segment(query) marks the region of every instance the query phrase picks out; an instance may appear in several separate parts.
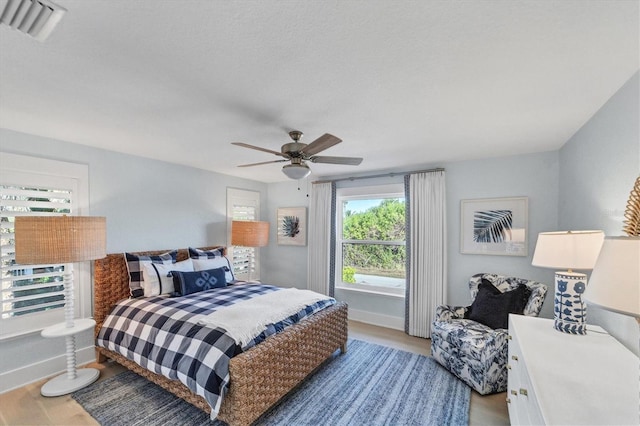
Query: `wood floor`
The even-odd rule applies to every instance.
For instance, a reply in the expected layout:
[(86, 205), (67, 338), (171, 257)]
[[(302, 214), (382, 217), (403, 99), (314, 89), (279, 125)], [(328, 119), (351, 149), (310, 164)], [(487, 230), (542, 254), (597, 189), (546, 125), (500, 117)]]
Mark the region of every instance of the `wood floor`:
[[(40, 395), (40, 388), (44, 381), (40, 381), (0, 395), (0, 425), (94, 425), (98, 424), (87, 412), (68, 395), (54, 398), (45, 398)], [(412, 337), (402, 332), (361, 323), (350, 320), (349, 327), (349, 337), (424, 355), (430, 355), (430, 340)], [(507, 409), (505, 399), (507, 394), (503, 393), (487, 396), (481, 396), (472, 390), (470, 414), (470, 425), (509, 425)], [(90, 366), (101, 370), (101, 380), (119, 373), (125, 369), (114, 363), (109, 362), (104, 364), (91, 364)]]

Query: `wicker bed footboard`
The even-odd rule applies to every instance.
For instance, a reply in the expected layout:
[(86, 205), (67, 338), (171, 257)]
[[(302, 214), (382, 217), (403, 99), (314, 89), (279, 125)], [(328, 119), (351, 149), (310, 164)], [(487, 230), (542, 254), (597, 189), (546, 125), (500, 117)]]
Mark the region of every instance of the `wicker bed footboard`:
[[(258, 345), (231, 359), (229, 390), (222, 402), (217, 418), (231, 425), (249, 425), (257, 419), (310, 374), (338, 349), (346, 352), (347, 332), (347, 304), (340, 302), (309, 317), (279, 333), (271, 336)], [(118, 281), (123, 281), (122, 256), (109, 255), (100, 265), (97, 260), (95, 273), (96, 293), (94, 313), (97, 317), (96, 335), (106, 315), (116, 301), (122, 298), (123, 290), (112, 288), (114, 275), (120, 275)], [(203, 398), (195, 394), (180, 382), (168, 379), (143, 368), (119, 354), (103, 348), (96, 348), (99, 353), (112, 359), (208, 413), (212, 410)], [(100, 285), (106, 282), (110, 282), (101, 289)]]
[[(347, 304), (338, 303), (292, 326), (288, 327), (286, 331), (270, 337), (260, 344), (231, 359), (230, 364), (230, 384), (229, 391), (222, 401), (218, 419), (232, 425), (250, 425), (319, 366), (338, 349), (346, 352), (347, 330)], [(203, 398), (195, 394), (180, 382), (168, 379), (143, 368), (119, 354), (103, 348), (96, 349), (103, 354), (208, 413), (212, 410)]]

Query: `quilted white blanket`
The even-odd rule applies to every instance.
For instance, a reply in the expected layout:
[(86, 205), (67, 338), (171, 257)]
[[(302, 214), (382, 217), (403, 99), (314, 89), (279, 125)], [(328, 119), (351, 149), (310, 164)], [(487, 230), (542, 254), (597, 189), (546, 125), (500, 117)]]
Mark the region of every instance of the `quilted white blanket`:
[(238, 302), (228, 307), (211, 313), (199, 319), (198, 324), (213, 328), (220, 327), (226, 330), (228, 335), (232, 337), (239, 346), (243, 347), (265, 330), (268, 325), (281, 321), (297, 313), (303, 309), (321, 300), (330, 300), (330, 297), (308, 290), (301, 290), (294, 288), (288, 288), (260, 295), (256, 297)]

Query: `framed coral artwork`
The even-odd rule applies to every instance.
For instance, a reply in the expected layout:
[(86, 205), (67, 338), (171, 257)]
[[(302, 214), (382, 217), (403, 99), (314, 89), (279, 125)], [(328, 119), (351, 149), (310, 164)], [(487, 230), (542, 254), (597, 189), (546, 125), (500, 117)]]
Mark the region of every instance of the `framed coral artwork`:
[(277, 243), (281, 245), (287, 245), (306, 246), (306, 207), (291, 207), (289, 208), (277, 208)]
[(461, 253), (468, 254), (527, 256), (528, 236), (527, 226), (528, 218), (528, 197), (514, 197), (508, 198), (461, 200)]

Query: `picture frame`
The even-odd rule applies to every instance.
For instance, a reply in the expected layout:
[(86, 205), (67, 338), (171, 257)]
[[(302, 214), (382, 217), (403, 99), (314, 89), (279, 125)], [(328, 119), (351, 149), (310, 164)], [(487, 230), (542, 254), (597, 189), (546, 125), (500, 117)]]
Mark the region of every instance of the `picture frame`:
[(509, 198), (473, 199), (461, 200), (460, 250), (462, 254), (473, 254), (519, 256), (528, 256), (528, 197), (511, 197)]
[(280, 245), (306, 246), (306, 207), (291, 207), (287, 208), (277, 208), (277, 243)]

